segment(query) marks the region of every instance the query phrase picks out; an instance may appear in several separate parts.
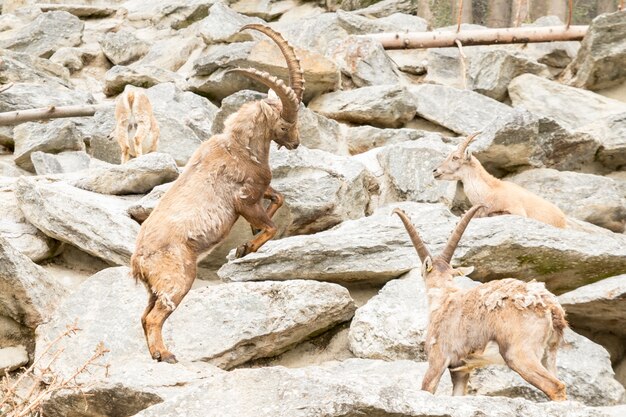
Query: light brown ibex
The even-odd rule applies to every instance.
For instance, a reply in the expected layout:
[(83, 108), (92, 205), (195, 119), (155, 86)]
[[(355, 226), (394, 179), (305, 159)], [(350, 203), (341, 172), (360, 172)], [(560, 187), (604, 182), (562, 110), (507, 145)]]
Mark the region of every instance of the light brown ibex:
[(566, 216), (558, 207), (514, 183), (503, 181), (494, 177), (486, 171), (477, 158), (472, 155), (468, 147), (479, 133), (467, 137), (433, 172), (435, 179), (446, 180), (458, 180), (462, 182), (466, 194), (472, 205), (480, 204), (486, 206), (477, 213), (477, 217), (481, 217), (505, 214), (512, 214), (532, 218), (559, 228), (566, 228)]
[[(154, 152), (158, 149), (160, 130), (153, 112), (153, 109), (148, 97), (143, 90), (128, 84), (116, 100), (115, 113), (116, 126), (113, 135), (119, 144), (121, 151), (121, 163), (127, 163), (131, 156), (138, 157), (145, 153)], [(132, 139), (128, 140), (130, 132)]]
[[(226, 120), (223, 133), (215, 135), (201, 145), (191, 157), (184, 171), (164, 195), (151, 214), (141, 226), (131, 264), (132, 275), (145, 284), (149, 293), (148, 305), (142, 317), (142, 323), (151, 355), (155, 360), (176, 363), (176, 357), (166, 349), (162, 337), (162, 324), (180, 303), (189, 290), (196, 276), (196, 263), (200, 257), (210, 251), (227, 236), (235, 221), (242, 215), (259, 233), (236, 249), (236, 256), (241, 257), (254, 251), (274, 236), (277, 230), (271, 218), (283, 202), (283, 196), (270, 187), (271, 175), (269, 160), (270, 145), (272, 141), (289, 149), (296, 149), (299, 144), (297, 116), (304, 89), (303, 73), (294, 50), (280, 34), (263, 25), (249, 24), (241, 29), (253, 29), (266, 34), (279, 46), (287, 62), (290, 86), (270, 75), (253, 69), (234, 69), (230, 71), (247, 76), (271, 88), (278, 96), (245, 104)], [(262, 199), (269, 199), (271, 204), (265, 209)]]
[(527, 381), (542, 391), (551, 399), (557, 401), (566, 400), (566, 387), (556, 376), (556, 355), (563, 338), (563, 332), (567, 325), (564, 311), (553, 294), (546, 290), (543, 283), (534, 282), (526, 283), (516, 279), (503, 279), (482, 284), (468, 290), (454, 286), (453, 277), (471, 272), (472, 268), (453, 269), (450, 265), (451, 259), (462, 235), (471, 219), (482, 206), (473, 206), (463, 217), (454, 230), (441, 254), (433, 257), (405, 213), (398, 208), (393, 211), (399, 215), (422, 262), (422, 276), (426, 285), (429, 308), (429, 321), (425, 343), (429, 366), (422, 383), (422, 389), (434, 394), (444, 370), (449, 368), (453, 385), (453, 395), (465, 395), (471, 369), (493, 363), (484, 350), (490, 342), (495, 342), (505, 363)]

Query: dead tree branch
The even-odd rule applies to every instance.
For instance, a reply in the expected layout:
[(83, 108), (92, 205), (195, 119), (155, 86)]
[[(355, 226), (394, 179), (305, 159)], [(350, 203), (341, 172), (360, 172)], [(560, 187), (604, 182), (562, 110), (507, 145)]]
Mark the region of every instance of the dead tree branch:
[(0, 113), (0, 125), (12, 125), (29, 121), (45, 120), (55, 118), (78, 117), (93, 116), (97, 110), (100, 110), (112, 106), (110, 105), (75, 105), (71, 106), (63, 106), (61, 107), (51, 106), (44, 108), (31, 109)]
[(14, 84), (11, 82), (4, 85), (0, 86), (0, 93), (1, 93), (7, 90), (13, 86)]
[(528, 27), (468, 30), (457, 33), (453, 31), (416, 32), (400, 33), (386, 33), (362, 35), (379, 41), (385, 49), (411, 49), (445, 47), (455, 47), (457, 39), (465, 46), (479, 45), (527, 43), (582, 40), (588, 29), (588, 26), (571, 26), (567, 28), (563, 26), (548, 26), (544, 27)]

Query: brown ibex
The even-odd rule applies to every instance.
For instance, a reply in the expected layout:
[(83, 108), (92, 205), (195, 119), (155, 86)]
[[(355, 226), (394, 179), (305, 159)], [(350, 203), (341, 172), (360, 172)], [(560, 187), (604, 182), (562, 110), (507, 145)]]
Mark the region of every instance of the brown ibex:
[(490, 342), (495, 342), (505, 363), (527, 381), (542, 391), (551, 399), (557, 401), (566, 400), (566, 387), (556, 376), (556, 352), (562, 341), (564, 330), (567, 326), (564, 311), (553, 294), (546, 290), (543, 283), (534, 282), (526, 283), (516, 279), (503, 279), (482, 284), (468, 290), (454, 286), (453, 277), (471, 272), (472, 268), (453, 269), (450, 265), (451, 259), (462, 235), (471, 219), (482, 206), (473, 206), (463, 217), (454, 230), (441, 254), (433, 257), (405, 213), (398, 208), (393, 211), (401, 218), (422, 263), (422, 276), (426, 285), (429, 308), (429, 321), (425, 343), (429, 366), (422, 383), (422, 389), (434, 394), (444, 370), (449, 368), (453, 385), (453, 395), (465, 395), (471, 369), (493, 363), (484, 350)]
[[(160, 132), (150, 101), (144, 91), (131, 85), (127, 85), (122, 94), (119, 95), (116, 101), (115, 112), (116, 127), (113, 134), (119, 145), (121, 150), (121, 159), (122, 163), (127, 163), (131, 156), (138, 157), (145, 153), (157, 151)], [(129, 132), (133, 138), (129, 141)]]
[[(260, 82), (274, 91), (277, 96), (245, 104), (226, 120), (223, 133), (215, 135), (201, 145), (191, 157), (184, 171), (164, 195), (151, 214), (141, 226), (131, 264), (132, 275), (145, 284), (149, 293), (148, 305), (142, 317), (142, 323), (151, 355), (154, 359), (171, 363), (177, 362), (175, 356), (166, 349), (162, 337), (162, 327), (164, 322), (180, 303), (189, 290), (196, 276), (196, 263), (200, 257), (210, 251), (227, 236), (235, 221), (242, 215), (259, 233), (236, 249), (236, 256), (241, 257), (256, 251), (278, 231), (271, 218), (283, 202), (283, 197), (269, 186), (271, 179), (269, 160), (270, 145), (272, 141), (289, 149), (296, 149), (299, 144), (297, 116), (304, 89), (303, 73), (294, 50), (280, 34), (263, 25), (251, 24), (241, 28), (257, 30), (269, 36), (280, 48), (287, 62), (290, 85), (266, 73), (251, 69), (233, 69), (232, 72), (242, 74)], [(271, 204), (265, 209), (262, 199), (269, 199)]]
[(512, 214), (532, 218), (559, 228), (566, 228), (566, 216), (558, 207), (514, 183), (503, 181), (494, 177), (486, 171), (477, 158), (472, 155), (468, 147), (479, 133), (467, 137), (433, 172), (435, 179), (446, 180), (458, 180), (462, 182), (466, 194), (472, 205), (480, 204), (486, 206), (477, 213), (477, 217), (507, 214)]

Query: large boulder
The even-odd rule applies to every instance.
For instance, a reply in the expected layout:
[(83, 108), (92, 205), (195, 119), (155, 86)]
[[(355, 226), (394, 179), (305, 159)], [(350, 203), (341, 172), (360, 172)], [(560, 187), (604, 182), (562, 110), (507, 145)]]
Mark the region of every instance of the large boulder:
[(383, 17), (373, 18), (369, 15), (362, 15), (359, 13), (350, 13), (343, 10), (337, 10), (336, 14), (339, 25), (352, 35), (362, 35), (387, 32), (399, 32), (412, 31), (419, 32), (428, 30), (428, 22), (423, 18), (418, 16), (400, 12), (393, 12), (388, 15)]
[(131, 85), (143, 88), (149, 88), (164, 83), (173, 83), (182, 89), (186, 89), (186, 81), (183, 76), (171, 71), (150, 65), (137, 65), (132, 68), (124, 66), (116, 65), (106, 72), (104, 82), (103, 91), (106, 96), (113, 96), (123, 92), (126, 85)]
[(57, 282), (41, 267), (16, 250), (5, 238), (0, 236), (0, 289), (0, 315), (8, 317), (32, 330), (50, 317), (56, 306), (65, 294), (65, 288)]
[(61, 66), (47, 59), (36, 57), (27, 53), (15, 52), (8, 50), (0, 49), (0, 81), (3, 83), (13, 82), (14, 83), (34, 83), (58, 85), (72, 88), (69, 79), (69, 72)]
[(347, 91), (340, 91), (324, 94), (317, 97), (309, 103), (309, 108), (327, 117), (337, 120), (360, 124), (368, 124), (380, 127), (400, 127), (415, 116), (415, 108), (411, 93), (406, 89), (397, 85), (375, 86), (363, 87)]
[[(185, 71), (180, 69), (191, 59), (203, 50), (205, 45), (203, 41), (196, 36), (168, 36), (167, 38), (156, 40), (145, 55), (134, 64), (138, 66), (147, 66), (158, 67), (166, 70), (179, 72), (182, 75), (189, 75)], [(163, 51), (169, 51), (165, 55)]]
[(217, 2), (210, 7), (208, 16), (203, 19), (198, 25), (198, 30), (206, 44), (223, 43), (228, 43), (250, 41), (258, 37), (253, 31), (239, 31), (245, 24), (264, 23), (260, 18), (246, 16), (238, 13), (221, 2)]
[(595, 332), (610, 332), (622, 338), (626, 338), (626, 328), (622, 325), (626, 319), (626, 304), (624, 300), (626, 296), (626, 275), (620, 275), (602, 280), (576, 289), (559, 296), (559, 301), (566, 311), (568, 320), (574, 328)]
[(564, 171), (559, 171), (552, 169), (535, 169), (522, 172), (507, 179), (523, 187), (557, 205), (568, 215), (606, 228), (621, 234), (626, 228), (626, 199), (621, 194), (616, 182), (610, 178), (596, 175)]
[(85, 147), (81, 133), (72, 121), (61, 119), (42, 124), (34, 122), (22, 123), (14, 128), (14, 161), (18, 166), (31, 172), (36, 172), (31, 158), (31, 154), (38, 151), (55, 154), (64, 151), (84, 151)]
[(160, 185), (155, 187), (147, 194), (128, 208), (128, 214), (135, 220), (140, 223), (146, 220), (162, 197), (165, 193), (173, 184), (173, 182)]
[(2, 214), (0, 221), (0, 236), (7, 241), (18, 251), (25, 255), (35, 263), (54, 256), (60, 244), (44, 234), (29, 222), (27, 220), (19, 207), (17, 199), (15, 195), (15, 182), (0, 185), (0, 211)]
[(115, 65), (127, 65), (137, 60), (143, 56), (148, 52), (150, 45), (146, 42), (139, 39), (131, 32), (124, 30), (117, 32), (111, 32), (106, 34), (100, 43), (102, 50), (107, 58)]
[(531, 74), (524, 74), (513, 79), (510, 83), (508, 89), (513, 107), (522, 107), (538, 115), (549, 117), (554, 119), (564, 126), (575, 129), (591, 123), (610, 114), (626, 111), (626, 103), (605, 97), (595, 93), (578, 88), (568, 86)]
[(162, 0), (151, 2), (140, 0), (123, 1), (123, 8), (127, 13), (126, 18), (133, 26), (146, 27), (153, 27), (159, 29), (183, 29), (206, 17), (212, 2), (205, 0), (187, 0), (183, 2), (175, 0)]
[(59, 47), (74, 46), (78, 46), (82, 41), (82, 36), (84, 27), (84, 23), (77, 17), (65, 11), (54, 11), (40, 14), (34, 21), (22, 28), (12, 37), (0, 41), (0, 48), (8, 49), (19, 52), (24, 52), (42, 58), (49, 58)]
[(619, 11), (614, 13), (600, 15), (593, 20), (582, 42), (581, 47), (575, 59), (567, 68), (563, 76), (564, 80), (571, 85), (592, 90), (598, 90), (620, 84), (626, 80), (626, 11)]
[(361, 126), (345, 126), (344, 135), (350, 154), (354, 155), (363, 153), (374, 148), (410, 141), (417, 140), (425, 137), (429, 137), (431, 133), (427, 131), (408, 128), (395, 129), (391, 128), (377, 128), (372, 126), (365, 125)]
[(36, 82), (24, 82), (22, 83), (17, 83), (7, 90), (3, 91), (0, 97), (0, 112), (5, 112), (43, 107), (56, 106), (95, 104), (95, 101), (91, 94), (78, 90), (72, 90), (66, 87), (59, 85)]
[(48, 236), (73, 245), (90, 254), (113, 264), (127, 264), (134, 249), (135, 240), (140, 226), (129, 217), (126, 211), (131, 202), (79, 189), (60, 181), (22, 177), (17, 182), (15, 192), (20, 208), (27, 220)]
[(124, 165), (116, 165), (98, 166), (90, 169), (86, 176), (74, 184), (80, 188), (98, 193), (118, 195), (127, 194), (144, 194), (149, 192), (156, 186), (175, 180), (179, 173), (175, 160), (170, 155), (156, 152), (147, 154), (133, 159)]
[[(426, 289), (419, 269), (415, 269), (400, 278), (387, 283), (380, 292), (357, 311), (350, 327), (350, 348), (358, 357), (372, 359), (426, 361), (425, 343), (429, 312)], [(567, 331), (565, 338), (567, 345), (560, 350), (557, 356), (558, 377), (568, 386), (568, 399), (580, 401), (588, 405), (612, 405), (618, 403), (624, 394), (624, 390), (614, 379), (608, 355), (604, 349), (572, 331)], [(476, 372), (470, 377), (469, 392), (474, 394), (494, 396), (521, 397), (536, 401), (546, 401), (545, 395), (527, 383), (515, 372), (504, 366), (490, 366)], [(471, 288), (479, 284), (464, 277), (459, 277), (454, 280), (457, 287), (465, 289)]]
[(75, 172), (84, 170), (89, 168), (91, 161), (91, 159), (85, 151), (64, 151), (57, 154), (52, 154), (39, 151), (31, 153), (31, 161), (37, 175), (43, 175)]
[(626, 165), (626, 112), (621, 112), (603, 117), (593, 122), (578, 129), (579, 132), (586, 133), (592, 136), (599, 144), (596, 156), (597, 161), (610, 170), (618, 170), (623, 169)]
[[(483, 281), (511, 277), (526, 280), (544, 281), (550, 290), (559, 293), (626, 271), (626, 236), (608, 233), (599, 234), (571, 229), (559, 229), (531, 219), (510, 215), (475, 219), (470, 224), (452, 260), (452, 265), (472, 265), (476, 267), (472, 278)], [(377, 210), (369, 217), (344, 222), (333, 229), (312, 235), (290, 237), (266, 243), (258, 252), (239, 259), (232, 260), (217, 272), (223, 280), (234, 281), (312, 279), (336, 282), (357, 282), (380, 283), (397, 277), (417, 266), (419, 262), (399, 219), (391, 216), (392, 207), (387, 206)], [(457, 220), (442, 204), (402, 203), (393, 205), (406, 209), (425, 241), (434, 253), (442, 249)]]
[[(434, 396), (420, 389), (422, 378), (426, 368), (423, 364), (407, 361), (390, 362), (356, 359), (350, 359), (342, 362), (329, 362), (320, 366), (310, 366), (301, 368), (269, 367), (257, 369), (242, 369), (220, 374), (175, 398), (142, 411), (136, 417), (150, 417), (174, 415), (183, 409), (188, 416), (253, 417), (343, 417), (364, 415), (382, 417), (411, 417), (509, 415), (566, 417), (574, 414), (581, 417), (604, 416), (598, 411), (573, 402), (567, 404), (552, 402), (539, 404), (521, 399), (474, 397)], [(440, 390), (449, 392), (450, 383), (447, 375), (442, 381)]]
[[(576, 56), (580, 47), (580, 42), (576, 41), (557, 41), (553, 42), (549, 42), (531, 43), (520, 45), (520, 47), (526, 55), (533, 57), (538, 62), (546, 65), (550, 67), (562, 69), (566, 67)], [(534, 26), (559, 26), (564, 24), (559, 17), (553, 15), (551, 16), (542, 16), (533, 23)]]

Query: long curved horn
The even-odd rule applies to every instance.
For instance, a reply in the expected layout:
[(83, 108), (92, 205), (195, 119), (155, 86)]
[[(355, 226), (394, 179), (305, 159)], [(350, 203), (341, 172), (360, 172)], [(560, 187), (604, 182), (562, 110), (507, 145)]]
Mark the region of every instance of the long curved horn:
[(471, 219), (479, 209), (486, 206), (482, 205), (476, 205), (471, 208), (466, 213), (459, 222), (454, 230), (447, 243), (442, 253), (441, 252), (441, 257), (445, 262), (449, 264), (453, 255), (462, 236)]
[(464, 153), (466, 149), (469, 145), (476, 137), (482, 133), (483, 132), (476, 132), (466, 137), (461, 143), (458, 147), (458, 150), (460, 154)]
[(256, 30), (265, 34), (275, 42), (281, 51), (287, 63), (290, 87), (294, 90), (298, 99), (298, 103), (302, 101), (305, 81), (303, 75), (304, 73), (300, 65), (300, 61), (296, 55), (295, 50), (281, 34), (268, 27), (261, 24), (247, 24), (240, 29), (240, 31), (247, 29)]
[(286, 121), (290, 123), (295, 123), (297, 119), (297, 113), (299, 105), (295, 92), (281, 80), (265, 72), (250, 68), (237, 68), (226, 71), (228, 73), (238, 73), (260, 82), (275, 91), (282, 103), (282, 107), (281, 117)]
[(429, 250), (424, 243), (408, 217), (405, 212), (398, 208), (397, 208), (392, 211), (399, 216), (403, 223), (416, 250), (421, 261), (424, 262), (425, 259), (430, 256)]

